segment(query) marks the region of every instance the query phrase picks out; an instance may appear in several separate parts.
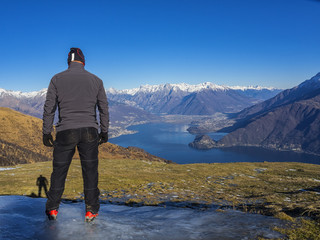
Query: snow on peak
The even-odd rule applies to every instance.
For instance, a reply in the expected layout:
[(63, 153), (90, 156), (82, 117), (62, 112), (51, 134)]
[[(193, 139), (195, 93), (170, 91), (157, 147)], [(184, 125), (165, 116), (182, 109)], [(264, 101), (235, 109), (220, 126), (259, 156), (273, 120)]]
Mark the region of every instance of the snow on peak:
[(235, 90), (240, 90), (244, 91), (249, 90), (268, 90), (273, 91), (271, 90), (276, 90), (276, 88), (272, 87), (263, 87), (259, 86), (255, 85), (257, 86), (246, 86), (248, 87), (240, 86), (232, 86), (228, 88)]
[(142, 85), (138, 88), (119, 90), (114, 89), (113, 87), (106, 91), (111, 94), (123, 94), (134, 95), (139, 92), (148, 93), (152, 93), (165, 90), (180, 91), (191, 93), (193, 92), (197, 92), (208, 89), (211, 90), (219, 91), (234, 90), (243, 90), (241, 91), (250, 90), (274, 90), (276, 89), (272, 87), (250, 86), (246, 87), (242, 86), (228, 86), (218, 85), (211, 82), (206, 82), (202, 83), (193, 85), (184, 83), (175, 84), (165, 83), (167, 84), (153, 85), (145, 84), (147, 85)]
[[(118, 94), (131, 95), (133, 96), (139, 92), (144, 93), (153, 93), (161, 91), (173, 91), (177, 92), (180, 91), (190, 93), (197, 92), (205, 90), (224, 91), (229, 90), (240, 90), (244, 91), (249, 90), (277, 90), (271, 87), (251, 86), (246, 87), (242, 86), (228, 86), (218, 85), (211, 82), (206, 82), (202, 83), (193, 85), (185, 83), (172, 84), (170, 83), (156, 85), (152, 85), (146, 84), (147, 85), (142, 85), (138, 88), (119, 90), (112, 88), (106, 89), (106, 92), (113, 95)], [(8, 95), (13, 96), (19, 98), (32, 98), (38, 96), (45, 96), (47, 91), (47, 87), (38, 91), (27, 92), (7, 90), (0, 88), (0, 96)], [(318, 78), (319, 80), (320, 74), (319, 72), (317, 80)]]
[(26, 92), (17, 91), (7, 90), (0, 88), (0, 95), (6, 95), (13, 96), (19, 98), (32, 98), (38, 96), (42, 96), (46, 94), (47, 90), (47, 88), (42, 89), (38, 91)]

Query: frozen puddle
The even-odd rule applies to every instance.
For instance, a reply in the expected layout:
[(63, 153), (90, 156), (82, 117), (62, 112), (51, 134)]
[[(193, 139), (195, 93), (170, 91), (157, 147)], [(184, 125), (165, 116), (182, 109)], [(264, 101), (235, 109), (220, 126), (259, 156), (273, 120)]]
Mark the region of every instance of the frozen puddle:
[(0, 239), (88, 239), (142, 239), (155, 240), (172, 239), (176, 240), (197, 239), (206, 239), (210, 240), (215, 239), (221, 240), (230, 239), (256, 239), (258, 236), (268, 238), (274, 238), (281, 237), (280, 233), (275, 232), (270, 229), (272, 226), (281, 224), (280, 220), (270, 217), (253, 214), (248, 214), (237, 211), (217, 212), (214, 210), (207, 210), (203, 211), (194, 209), (170, 207), (133, 207), (110, 204), (102, 204), (100, 209), (99, 216), (93, 223), (84, 223), (84, 202), (70, 203), (62, 203), (59, 211), (58, 220), (55, 222), (49, 222), (44, 214), (45, 204), (46, 199), (40, 199), (21, 196), (0, 196)]
[(0, 171), (3, 171), (16, 169), (17, 168), (5, 167), (0, 167)]

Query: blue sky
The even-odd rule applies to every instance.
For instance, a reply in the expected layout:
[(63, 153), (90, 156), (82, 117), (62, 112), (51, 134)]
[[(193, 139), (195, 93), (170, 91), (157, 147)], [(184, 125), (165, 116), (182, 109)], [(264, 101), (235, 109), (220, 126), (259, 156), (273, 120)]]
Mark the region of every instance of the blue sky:
[(117, 89), (133, 88), (145, 84), (182, 83), (195, 84), (208, 81), (223, 85), (257, 85), (290, 88), (320, 72), (320, 1), (312, 0), (168, 0), (140, 0), (88, 1), (56, 0), (52, 1), (34, 0), (30, 1), (2, 0), (0, 7), (0, 88), (24, 91), (40, 90), (47, 87), (53, 74), (67, 69), (67, 55), (70, 47), (80, 47), (85, 53), (87, 70), (99, 76), (104, 82), (106, 88), (113, 87)]

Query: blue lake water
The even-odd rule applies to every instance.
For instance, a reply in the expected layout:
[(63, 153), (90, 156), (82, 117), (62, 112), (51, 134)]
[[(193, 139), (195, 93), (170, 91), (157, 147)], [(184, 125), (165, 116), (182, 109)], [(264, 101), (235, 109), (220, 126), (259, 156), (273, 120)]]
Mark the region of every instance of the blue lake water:
[[(197, 163), (215, 163), (238, 162), (261, 162), (265, 161), (274, 162), (302, 162), (307, 163), (320, 164), (320, 157), (312, 155), (292, 152), (288, 151), (276, 151), (252, 147), (238, 147), (218, 149), (202, 150), (196, 150), (187, 145), (194, 140), (195, 136), (188, 133), (187, 131), (188, 125), (161, 123), (149, 123), (128, 128), (139, 132), (137, 134), (125, 135), (115, 138), (110, 139), (110, 142), (124, 147), (133, 146), (141, 148), (152, 154), (175, 162), (180, 164)], [(226, 134), (220, 133), (210, 133), (209, 136), (216, 140), (221, 138)]]

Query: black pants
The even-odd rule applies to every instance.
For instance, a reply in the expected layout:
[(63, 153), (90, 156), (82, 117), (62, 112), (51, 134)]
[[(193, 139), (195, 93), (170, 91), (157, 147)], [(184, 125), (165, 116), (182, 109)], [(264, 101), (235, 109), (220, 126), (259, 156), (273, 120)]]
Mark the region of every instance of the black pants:
[(54, 145), (53, 158), (53, 171), (51, 177), (51, 181), (50, 188), (47, 195), (48, 199), (46, 205), (46, 210), (49, 211), (58, 209), (65, 186), (65, 182), (69, 167), (77, 146), (79, 153), (81, 162), (84, 187), (85, 202), (86, 206), (86, 211), (90, 211), (93, 213), (97, 213), (100, 207), (99, 198), (100, 193), (98, 187), (98, 145), (99, 137), (97, 129), (90, 127), (87, 128), (70, 129), (58, 132), (56, 136), (56, 140)]

